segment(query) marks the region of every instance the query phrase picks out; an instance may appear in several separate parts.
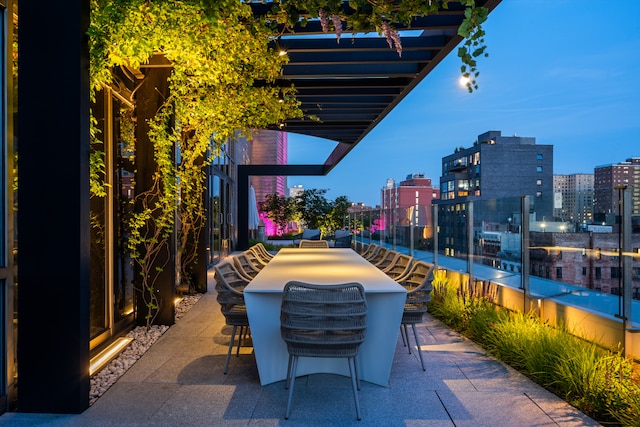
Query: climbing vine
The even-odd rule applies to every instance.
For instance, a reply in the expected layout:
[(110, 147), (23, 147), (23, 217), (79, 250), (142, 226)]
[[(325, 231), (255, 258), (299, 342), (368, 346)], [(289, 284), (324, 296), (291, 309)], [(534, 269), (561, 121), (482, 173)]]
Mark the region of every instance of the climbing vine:
[[(161, 253), (168, 250), (168, 238), (176, 227), (178, 232), (178, 257), (182, 277), (189, 274), (183, 267), (196, 261), (194, 249), (204, 223), (205, 214), (202, 200), (205, 182), (204, 168), (217, 156), (225, 143), (239, 135), (251, 136), (251, 129), (262, 129), (302, 115), (294, 87), (278, 87), (274, 83), (280, 76), (288, 57), (279, 53), (272, 42), (281, 34), (314, 19), (320, 19), (324, 30), (335, 32), (338, 40), (343, 31), (360, 32), (376, 31), (386, 36), (390, 46), (401, 55), (402, 49), (398, 28), (408, 27), (414, 17), (437, 13), (439, 7), (447, 8), (449, 1), (399, 0), (395, 1), (375, 0), (283, 0), (271, 2), (272, 13), (265, 16), (254, 16), (250, 4), (235, 0), (92, 0), (89, 32), (91, 98), (105, 87), (114, 86), (114, 70), (123, 67), (143, 76), (151, 58), (162, 56), (171, 66), (168, 95), (149, 124), (149, 138), (153, 146), (157, 167), (151, 188), (139, 192), (131, 202), (133, 209), (128, 221), (128, 248), (140, 271), (139, 288), (145, 296), (147, 322), (151, 322), (160, 303), (155, 296), (154, 283), (163, 267), (154, 263)], [(477, 77), (475, 57), (484, 53), (482, 25), (487, 11), (476, 7), (474, 0), (463, 0), (468, 13), (461, 29), (472, 42), (460, 48), (459, 54), (472, 76)], [(93, 196), (104, 197), (104, 155), (96, 150), (91, 157), (91, 187)], [(127, 101), (136, 108), (135, 88)], [(101, 138), (94, 126), (91, 138)], [(179, 227), (174, 223), (177, 211)]]

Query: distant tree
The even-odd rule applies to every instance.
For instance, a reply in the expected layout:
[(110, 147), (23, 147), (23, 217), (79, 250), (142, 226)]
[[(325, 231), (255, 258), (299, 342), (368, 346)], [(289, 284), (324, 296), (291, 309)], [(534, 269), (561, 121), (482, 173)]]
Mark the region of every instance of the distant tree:
[(331, 210), (331, 203), (326, 199), (325, 195), (327, 191), (326, 189), (310, 189), (304, 191), (298, 195), (293, 197), (292, 204), (295, 217), (304, 224), (306, 228), (313, 229), (320, 229), (324, 222), (324, 217), (328, 215)]
[(264, 201), (258, 203), (260, 212), (264, 213), (265, 216), (276, 224), (276, 234), (281, 235), (285, 232), (288, 222), (294, 218), (294, 211), (291, 202), (288, 198), (275, 194), (267, 194)]
[(332, 206), (325, 225), (327, 229), (327, 234), (331, 234), (337, 230), (342, 228), (346, 225), (348, 213), (348, 210), (351, 205), (351, 203), (347, 196), (338, 196), (331, 204)]

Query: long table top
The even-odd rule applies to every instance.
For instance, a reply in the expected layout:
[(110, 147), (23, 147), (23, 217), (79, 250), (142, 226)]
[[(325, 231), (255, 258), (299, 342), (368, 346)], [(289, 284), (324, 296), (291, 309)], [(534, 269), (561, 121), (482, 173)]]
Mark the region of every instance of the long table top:
[(247, 286), (244, 292), (282, 292), (285, 284), (290, 280), (321, 284), (333, 284), (351, 282), (358, 282), (362, 284), (366, 293), (389, 292), (407, 293), (405, 289), (353, 250), (348, 248), (283, 248), (278, 253)]

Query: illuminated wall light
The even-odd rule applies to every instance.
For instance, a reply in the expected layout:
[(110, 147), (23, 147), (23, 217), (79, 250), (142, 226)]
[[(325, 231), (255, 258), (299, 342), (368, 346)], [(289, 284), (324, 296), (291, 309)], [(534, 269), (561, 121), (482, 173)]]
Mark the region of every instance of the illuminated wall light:
[(98, 372), (112, 360), (120, 354), (129, 344), (134, 339), (127, 337), (122, 337), (117, 339), (111, 344), (106, 348), (90, 360), (89, 376), (91, 376)]

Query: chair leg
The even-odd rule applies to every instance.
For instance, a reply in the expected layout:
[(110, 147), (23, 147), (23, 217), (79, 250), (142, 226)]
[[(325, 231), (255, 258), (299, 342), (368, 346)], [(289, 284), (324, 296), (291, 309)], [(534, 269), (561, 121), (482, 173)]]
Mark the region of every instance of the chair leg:
[(404, 336), (406, 341), (406, 345), (408, 349), (409, 354), (412, 354), (411, 350), (411, 346), (409, 342), (407, 327), (407, 325), (403, 323), (401, 327), (403, 328)]
[(288, 419), (290, 414), (291, 405), (293, 393), (295, 381), (295, 377), (297, 366), (298, 360), (298, 356), (293, 356), (292, 359), (291, 375), (289, 387), (289, 392), (286, 410), (284, 419)]
[(357, 359), (357, 355), (355, 358), (354, 356), (354, 363), (355, 373), (357, 385), (357, 389), (359, 390), (361, 389), (359, 377), (359, 371)]
[(285, 385), (285, 389), (289, 389), (291, 377), (291, 372), (293, 356), (289, 354), (287, 370), (287, 375)]
[(403, 328), (402, 323), (400, 327), (400, 332), (404, 348), (405, 347), (407, 346), (407, 341), (405, 336), (405, 332)]
[(420, 361), (422, 366), (423, 371), (426, 371), (424, 364), (421, 348), (417, 332), (415, 324), (412, 324), (412, 328), (414, 333), (415, 341), (418, 349)]
[(349, 357), (348, 359), (351, 377), (352, 387), (353, 391), (356, 410), (357, 420), (361, 420), (360, 409), (359, 405), (358, 392), (359, 388), (356, 383), (356, 375), (357, 377), (355, 366), (355, 357)]
[(232, 329), (232, 334), (231, 334), (229, 346), (227, 355), (224, 369), (223, 374), (227, 374), (230, 358), (233, 347), (236, 332), (237, 326), (234, 325)]

